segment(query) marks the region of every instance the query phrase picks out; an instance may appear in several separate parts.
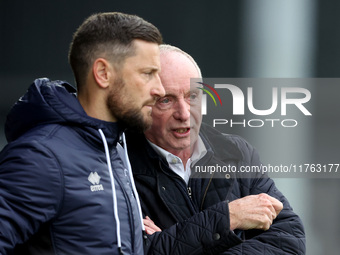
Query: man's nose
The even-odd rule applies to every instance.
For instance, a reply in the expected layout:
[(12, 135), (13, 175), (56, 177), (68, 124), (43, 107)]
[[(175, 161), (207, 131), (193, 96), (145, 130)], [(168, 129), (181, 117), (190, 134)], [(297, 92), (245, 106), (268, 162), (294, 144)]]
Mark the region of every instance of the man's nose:
[(174, 118), (178, 120), (185, 121), (189, 119), (190, 117), (190, 106), (184, 99), (180, 99), (176, 104), (175, 106), (175, 110), (173, 114)]

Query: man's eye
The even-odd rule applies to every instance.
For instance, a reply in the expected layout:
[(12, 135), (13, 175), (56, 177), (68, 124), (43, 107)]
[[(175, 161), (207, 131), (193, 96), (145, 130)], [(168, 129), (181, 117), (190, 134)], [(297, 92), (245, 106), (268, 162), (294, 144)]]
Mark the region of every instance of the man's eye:
[(197, 94), (195, 93), (191, 94), (190, 95), (190, 100), (193, 100), (197, 98)]
[(199, 94), (197, 93), (191, 93), (189, 97), (189, 100), (192, 101), (197, 101), (199, 98)]
[(170, 102), (170, 99), (168, 98), (163, 98), (158, 101), (158, 102), (162, 104), (166, 104)]
[(158, 109), (163, 110), (167, 110), (171, 108), (173, 103), (173, 100), (172, 99), (168, 97), (163, 97), (165, 98), (161, 98), (157, 101), (156, 106)]

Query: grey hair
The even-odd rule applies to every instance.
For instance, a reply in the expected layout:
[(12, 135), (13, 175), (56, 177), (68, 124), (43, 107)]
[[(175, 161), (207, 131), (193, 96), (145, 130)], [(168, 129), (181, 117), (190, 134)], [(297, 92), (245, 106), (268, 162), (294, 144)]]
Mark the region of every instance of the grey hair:
[(190, 55), (179, 48), (168, 44), (162, 44), (159, 46), (160, 52), (160, 54), (170, 52), (176, 52), (181, 54), (188, 58), (192, 63), (194, 65), (198, 72), (199, 77), (196, 78), (202, 78), (201, 70), (196, 62)]

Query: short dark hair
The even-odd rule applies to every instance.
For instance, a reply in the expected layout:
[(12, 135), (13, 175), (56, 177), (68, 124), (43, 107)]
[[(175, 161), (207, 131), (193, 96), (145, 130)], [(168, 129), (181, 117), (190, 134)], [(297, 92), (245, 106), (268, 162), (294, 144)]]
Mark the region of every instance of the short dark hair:
[(149, 42), (153, 42), (159, 44), (163, 43), (162, 36), (159, 31), (154, 25), (135, 15), (131, 15), (117, 12), (110, 12), (108, 13), (101, 13), (93, 14), (85, 20), (75, 32), (70, 46), (69, 55), (69, 62), (73, 71), (77, 85), (78, 91), (85, 81), (90, 68), (95, 60), (100, 57), (106, 58), (110, 61), (117, 67), (124, 61), (126, 57), (135, 54), (134, 47), (132, 47), (133, 40), (140, 39)]

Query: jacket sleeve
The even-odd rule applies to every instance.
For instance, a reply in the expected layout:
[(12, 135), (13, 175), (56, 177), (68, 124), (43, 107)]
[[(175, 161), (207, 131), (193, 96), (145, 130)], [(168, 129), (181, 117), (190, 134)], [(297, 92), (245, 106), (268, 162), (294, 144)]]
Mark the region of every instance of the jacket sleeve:
[(32, 235), (37, 232), (41, 224), (49, 220), (54, 217), (58, 209), (62, 195), (61, 187), (62, 187), (58, 163), (54, 159), (51, 153), (39, 143), (35, 142), (17, 145), (15, 142), (4, 148), (0, 155), (0, 254), (4, 254), (11, 253), (17, 244), (23, 243)]
[(145, 255), (152, 255), (183, 254), (187, 255), (202, 254), (207, 254), (211, 255), (216, 254), (220, 254), (227, 249), (240, 243), (241, 241), (229, 228), (229, 215), (228, 204), (225, 202), (221, 202), (201, 212), (196, 214), (187, 220), (176, 224), (166, 229), (161, 232), (157, 232), (152, 235), (149, 235), (145, 245)]
[[(266, 231), (258, 230), (252, 230), (244, 231), (245, 235), (245, 241), (239, 245), (233, 247), (223, 254), (261, 255), (280, 254), (305, 254), (306, 250), (305, 245), (305, 237), (304, 228), (301, 220), (297, 214), (295, 214), (288, 201), (275, 185), (274, 181), (266, 176), (257, 176), (256, 178), (245, 180), (243, 181), (249, 181), (249, 195), (264, 193), (276, 198), (283, 203), (283, 209), (274, 221), (270, 229)], [(261, 165), (258, 154), (254, 148), (240, 138), (235, 141), (245, 154), (244, 157), (252, 165)]]

